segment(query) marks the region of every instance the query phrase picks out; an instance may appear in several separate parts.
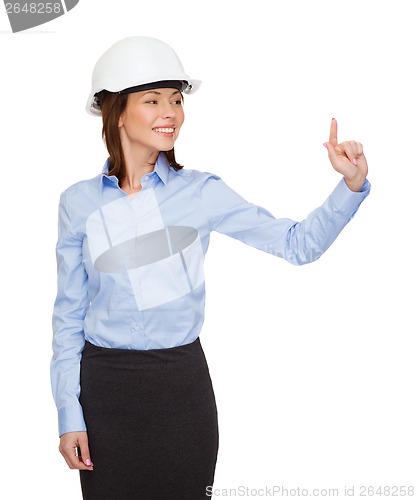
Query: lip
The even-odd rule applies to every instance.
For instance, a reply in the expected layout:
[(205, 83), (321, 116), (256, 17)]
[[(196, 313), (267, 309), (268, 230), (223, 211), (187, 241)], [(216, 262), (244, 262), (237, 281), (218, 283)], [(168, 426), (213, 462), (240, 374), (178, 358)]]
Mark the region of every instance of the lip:
[(153, 127), (153, 131), (154, 129), (163, 128), (174, 128), (175, 130), (176, 126), (177, 125), (171, 124), (164, 124), (162, 125)]
[[(175, 129), (176, 131), (176, 126), (174, 125), (162, 125), (164, 126), (156, 127), (152, 128), (153, 132), (154, 132), (160, 136), (168, 138), (170, 138), (174, 137)], [(155, 129), (159, 129), (161, 128), (172, 128), (174, 129), (173, 132), (160, 132)]]

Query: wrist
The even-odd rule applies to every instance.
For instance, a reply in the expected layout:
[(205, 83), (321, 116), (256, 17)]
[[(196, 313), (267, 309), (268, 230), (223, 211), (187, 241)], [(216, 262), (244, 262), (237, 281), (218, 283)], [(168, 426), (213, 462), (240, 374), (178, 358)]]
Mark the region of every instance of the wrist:
[(356, 179), (348, 179), (344, 176), (345, 183), (350, 190), (354, 192), (359, 192), (361, 191), (366, 179), (366, 177), (360, 177)]

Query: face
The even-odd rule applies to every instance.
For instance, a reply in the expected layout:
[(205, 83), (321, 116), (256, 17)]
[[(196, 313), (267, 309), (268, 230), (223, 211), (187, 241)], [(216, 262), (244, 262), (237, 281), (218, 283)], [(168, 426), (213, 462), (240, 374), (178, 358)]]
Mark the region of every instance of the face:
[(172, 149), (184, 120), (183, 101), (181, 93), (177, 89), (165, 88), (136, 92), (128, 95), (126, 108), (119, 119), (119, 129), (123, 148), (146, 150), (151, 154)]

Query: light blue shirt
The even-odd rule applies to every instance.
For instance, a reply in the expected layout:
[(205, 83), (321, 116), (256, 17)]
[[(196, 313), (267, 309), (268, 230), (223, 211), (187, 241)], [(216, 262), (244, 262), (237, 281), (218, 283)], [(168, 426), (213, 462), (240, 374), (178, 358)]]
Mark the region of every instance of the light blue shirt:
[(92, 179), (77, 183), (62, 193), (59, 208), (59, 229), (57, 247), (58, 289), (53, 316), (53, 356), (51, 364), (52, 389), (58, 412), (59, 434), (86, 430), (79, 398), (80, 360), (85, 341), (101, 347), (145, 350), (172, 347), (192, 343), (199, 336), (204, 320), (205, 289), (203, 264), (212, 230), (223, 233), (258, 249), (282, 258), (295, 265), (309, 263), (319, 258), (353, 216), (370, 191), (368, 180), (360, 193), (350, 191), (342, 179), (322, 206), (314, 211), (302, 222), (276, 218), (264, 208), (248, 202), (229, 187), (217, 175), (188, 169), (175, 170), (169, 166), (164, 155), (160, 154), (154, 170), (141, 179), (142, 189), (132, 199), (121, 189), (115, 176), (108, 176), (108, 159), (102, 174)]

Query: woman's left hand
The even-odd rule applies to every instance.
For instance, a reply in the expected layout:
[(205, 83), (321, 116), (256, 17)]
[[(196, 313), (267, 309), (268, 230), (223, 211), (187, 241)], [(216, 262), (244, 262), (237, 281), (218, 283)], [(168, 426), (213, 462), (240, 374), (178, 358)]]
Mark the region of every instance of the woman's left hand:
[(337, 121), (333, 118), (331, 122), (329, 142), (323, 144), (328, 150), (328, 155), (332, 165), (335, 170), (343, 175), (348, 188), (353, 191), (359, 192), (364, 184), (368, 171), (368, 167), (366, 159), (363, 152), (363, 147), (361, 143), (354, 141), (349, 141), (338, 144), (337, 131)]

